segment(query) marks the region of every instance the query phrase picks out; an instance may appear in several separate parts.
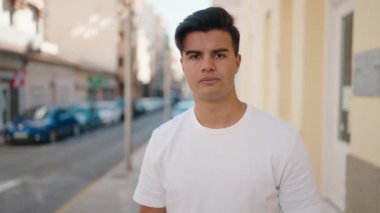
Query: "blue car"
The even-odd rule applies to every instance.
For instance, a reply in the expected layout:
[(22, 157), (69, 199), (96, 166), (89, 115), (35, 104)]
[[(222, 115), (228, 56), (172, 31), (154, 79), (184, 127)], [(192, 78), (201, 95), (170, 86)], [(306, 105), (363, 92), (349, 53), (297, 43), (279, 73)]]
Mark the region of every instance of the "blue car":
[(86, 104), (80, 104), (74, 105), (69, 108), (69, 111), (73, 113), (79, 123), (81, 127), (81, 130), (87, 131), (101, 126), (102, 124), (101, 120), (99, 116), (99, 113), (94, 105), (89, 103), (84, 103)]
[(62, 107), (54, 107), (40, 106), (27, 111), (19, 117), (12, 123), (8, 124), (5, 133), (5, 139), (7, 143), (24, 142), (54, 142), (58, 139), (63, 136), (72, 135), (79, 135), (81, 131), (80, 125), (73, 113)]

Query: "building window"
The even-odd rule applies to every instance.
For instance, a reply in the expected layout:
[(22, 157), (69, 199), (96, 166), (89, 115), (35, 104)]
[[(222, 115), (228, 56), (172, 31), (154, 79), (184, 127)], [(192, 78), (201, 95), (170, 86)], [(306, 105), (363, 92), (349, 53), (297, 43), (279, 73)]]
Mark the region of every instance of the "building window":
[[(0, 126), (5, 127), (6, 123), (10, 120), (10, 105), (9, 103), (10, 99), (10, 95), (9, 93), (10, 89), (6, 82), (4, 83), (0, 81)], [(0, 130), (1, 132), (1, 128)]]
[(343, 17), (342, 22), (342, 38), (341, 55), (340, 88), (340, 93), (339, 116), (339, 124), (338, 128), (339, 132), (339, 139), (348, 143), (350, 142), (350, 111), (352, 88), (352, 53), (353, 31), (353, 12)]
[(97, 90), (95, 89), (89, 89), (88, 92), (88, 100), (89, 102), (93, 102), (97, 101)]
[(104, 88), (103, 91), (103, 100), (113, 100), (114, 98), (114, 90), (111, 88)]

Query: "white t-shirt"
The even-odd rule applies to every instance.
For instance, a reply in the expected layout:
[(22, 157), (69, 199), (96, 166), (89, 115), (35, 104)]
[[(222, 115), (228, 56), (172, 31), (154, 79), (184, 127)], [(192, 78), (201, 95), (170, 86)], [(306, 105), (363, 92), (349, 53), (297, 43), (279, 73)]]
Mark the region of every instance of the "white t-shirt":
[(166, 207), (168, 213), (276, 213), (280, 212), (305, 213), (322, 213), (322, 207), (307, 153), (299, 135), (298, 131), (281, 121), (249, 105), (241, 120), (229, 127), (220, 129), (206, 128), (199, 123), (192, 108), (157, 128), (153, 133), (146, 150), (138, 184), (133, 197), (136, 202), (142, 205), (157, 208)]

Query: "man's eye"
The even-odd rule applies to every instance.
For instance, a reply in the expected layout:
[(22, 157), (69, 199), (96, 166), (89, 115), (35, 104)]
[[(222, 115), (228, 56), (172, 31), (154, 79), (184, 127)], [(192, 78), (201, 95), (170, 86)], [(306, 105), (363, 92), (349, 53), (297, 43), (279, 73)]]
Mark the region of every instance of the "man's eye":
[(191, 55), (189, 57), (190, 59), (194, 59), (195, 60), (200, 58), (200, 55), (196, 54)]
[(224, 58), (227, 56), (223, 53), (218, 53), (214, 55), (216, 56), (214, 57), (219, 58)]

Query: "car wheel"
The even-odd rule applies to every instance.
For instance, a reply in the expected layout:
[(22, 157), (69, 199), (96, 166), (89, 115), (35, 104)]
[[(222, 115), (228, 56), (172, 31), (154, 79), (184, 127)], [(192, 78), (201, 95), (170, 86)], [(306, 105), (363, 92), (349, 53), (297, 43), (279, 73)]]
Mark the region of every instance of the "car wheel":
[(80, 126), (76, 124), (76, 125), (73, 126), (73, 130), (72, 131), (74, 136), (79, 136), (81, 134), (81, 130)]
[(57, 140), (57, 134), (55, 130), (51, 130), (49, 134), (49, 142), (52, 143), (56, 142)]

